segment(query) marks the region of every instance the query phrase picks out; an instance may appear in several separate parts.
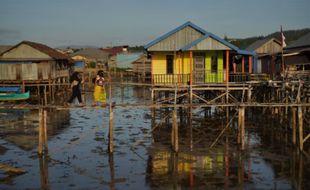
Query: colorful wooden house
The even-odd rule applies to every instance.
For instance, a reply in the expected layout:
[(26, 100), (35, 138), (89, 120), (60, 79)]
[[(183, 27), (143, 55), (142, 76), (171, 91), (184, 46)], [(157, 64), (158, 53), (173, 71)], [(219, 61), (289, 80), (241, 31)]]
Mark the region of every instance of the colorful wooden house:
[(253, 43), (245, 49), (249, 51), (254, 51), (256, 54), (256, 61), (253, 66), (253, 72), (259, 74), (266, 74), (271, 78), (273, 78), (276, 74), (280, 72), (280, 64), (276, 64), (277, 54), (282, 52), (282, 46), (280, 41), (274, 38), (266, 38), (257, 41)]
[[(241, 50), (237, 47), (221, 38), (201, 28), (190, 22), (186, 22), (186, 23), (163, 35), (149, 43), (144, 47), (151, 57), (152, 80), (153, 84), (196, 84), (213, 83), (236, 82), (249, 80), (249, 74), (252, 73), (252, 64), (255, 53), (253, 52)], [(241, 72), (237, 73), (237, 63), (233, 61), (238, 59), (237, 58), (244, 61), (239, 61)]]

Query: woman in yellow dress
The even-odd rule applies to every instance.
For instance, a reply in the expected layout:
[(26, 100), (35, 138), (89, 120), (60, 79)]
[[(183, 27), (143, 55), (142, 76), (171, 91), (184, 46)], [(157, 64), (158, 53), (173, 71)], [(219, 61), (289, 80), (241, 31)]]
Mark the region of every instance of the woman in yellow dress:
[(105, 85), (104, 72), (101, 70), (99, 70), (96, 77), (94, 81), (94, 102), (93, 106), (96, 106), (101, 104), (101, 106), (105, 106), (106, 104), (106, 96)]

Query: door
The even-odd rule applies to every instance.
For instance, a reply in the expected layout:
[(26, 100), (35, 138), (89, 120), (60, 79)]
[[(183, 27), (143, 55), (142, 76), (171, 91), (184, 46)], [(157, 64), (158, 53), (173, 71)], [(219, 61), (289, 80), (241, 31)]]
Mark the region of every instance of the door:
[(194, 69), (193, 78), (195, 83), (204, 83), (205, 75), (205, 56), (203, 55), (194, 55)]

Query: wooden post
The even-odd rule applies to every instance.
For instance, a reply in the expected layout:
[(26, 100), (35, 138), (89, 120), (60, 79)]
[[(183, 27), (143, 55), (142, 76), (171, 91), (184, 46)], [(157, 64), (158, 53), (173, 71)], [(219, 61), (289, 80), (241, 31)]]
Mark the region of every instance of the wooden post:
[(41, 85), (37, 84), (37, 93), (38, 99), (38, 103), (41, 104), (41, 99), (40, 86)]
[(181, 71), (181, 65), (180, 64), (181, 58), (180, 54), (182, 53), (178, 52), (178, 85), (180, 85), (181, 81), (180, 75)]
[(39, 160), (40, 174), (40, 178), (41, 184), (40, 184), (41, 189), (49, 189), (49, 182), (48, 178), (49, 180), (48, 173), (48, 157), (46, 156), (39, 156)]
[(249, 56), (249, 72), (251, 75), (252, 71), (252, 58), (253, 57)]
[(45, 83), (44, 88), (44, 105), (47, 105), (47, 87)]
[(38, 146), (38, 152), (39, 156), (42, 156), (43, 154), (48, 152), (48, 148), (47, 129), (47, 113), (45, 109), (44, 112), (42, 108), (40, 108), (39, 111), (39, 125)]
[(48, 151), (48, 143), (47, 128), (47, 112), (48, 111), (44, 110), (43, 115), (43, 144), (44, 152), (47, 153)]
[(190, 51), (190, 86), (192, 86), (193, 80), (193, 54), (191, 49)]
[(245, 138), (245, 117), (244, 119), (245, 115), (245, 107), (241, 106), (240, 106), (238, 110), (239, 114), (238, 112), (238, 129), (240, 132), (239, 131), (240, 136), (241, 146), (241, 150), (244, 150)]
[(109, 140), (108, 149), (109, 153), (113, 153), (113, 115), (114, 115), (113, 113), (112, 102), (110, 102), (109, 107), (109, 136), (108, 134)]
[(226, 81), (227, 85), (229, 81), (229, 52), (230, 51), (226, 50)]
[(248, 91), (248, 102), (251, 102), (252, 93), (251, 89), (252, 90), (251, 84), (250, 86), (249, 84)]
[(246, 72), (245, 71), (245, 60), (243, 55), (242, 57), (242, 73)]
[(49, 78), (48, 85), (48, 96), (49, 94), (48, 100), (51, 101), (52, 97), (52, 93), (51, 95), (52, 91), (52, 88), (51, 81)]
[(43, 154), (43, 119), (44, 121), (43, 114), (43, 110), (41, 109), (39, 109), (39, 130), (38, 139), (39, 137), (38, 141), (39, 139), (38, 146), (38, 152), (39, 156), (42, 156)]
[(174, 104), (175, 106), (173, 111), (172, 122), (173, 120), (172, 129), (172, 145), (173, 151), (178, 152), (179, 147), (178, 146), (178, 133), (177, 116), (177, 109), (176, 105), (177, 99), (177, 84), (175, 88), (174, 99)]
[(299, 132), (299, 147), (302, 152), (303, 150), (303, 118), (302, 107), (300, 106), (298, 106), (298, 116)]
[(178, 144), (178, 133), (177, 118), (177, 113), (175, 109), (173, 111), (173, 117), (172, 132), (172, 145), (173, 151), (178, 152), (179, 147)]
[(22, 84), (22, 93), (26, 92), (25, 91), (25, 81), (23, 79)]
[(109, 133), (108, 137), (109, 135), (109, 140), (108, 149), (109, 153), (112, 153), (113, 151), (113, 117), (114, 113), (113, 115), (112, 99), (112, 94), (111, 77), (109, 73), (109, 103), (110, 101), (109, 108)]
[(293, 145), (296, 145), (296, 108), (294, 107), (292, 107), (292, 134), (293, 132), (292, 137), (292, 141)]

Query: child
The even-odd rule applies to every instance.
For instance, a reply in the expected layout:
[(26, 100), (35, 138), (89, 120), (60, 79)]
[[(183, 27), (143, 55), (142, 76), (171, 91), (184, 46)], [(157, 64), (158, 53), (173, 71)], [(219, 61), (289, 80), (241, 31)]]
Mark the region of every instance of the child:
[(71, 75), (70, 80), (72, 92), (72, 94), (69, 100), (67, 101), (67, 105), (70, 105), (76, 97), (78, 99), (79, 103), (80, 106), (84, 106), (83, 102), (82, 101), (80, 86), (81, 83), (83, 83), (82, 79), (80, 78), (80, 74), (77, 72), (75, 72)]
[(106, 99), (106, 93), (104, 85), (105, 81), (104, 76), (104, 72), (101, 70), (99, 70), (95, 79), (94, 80), (94, 98), (95, 104), (94, 102), (93, 106), (96, 106), (101, 103), (102, 108), (104, 105), (105, 107)]

